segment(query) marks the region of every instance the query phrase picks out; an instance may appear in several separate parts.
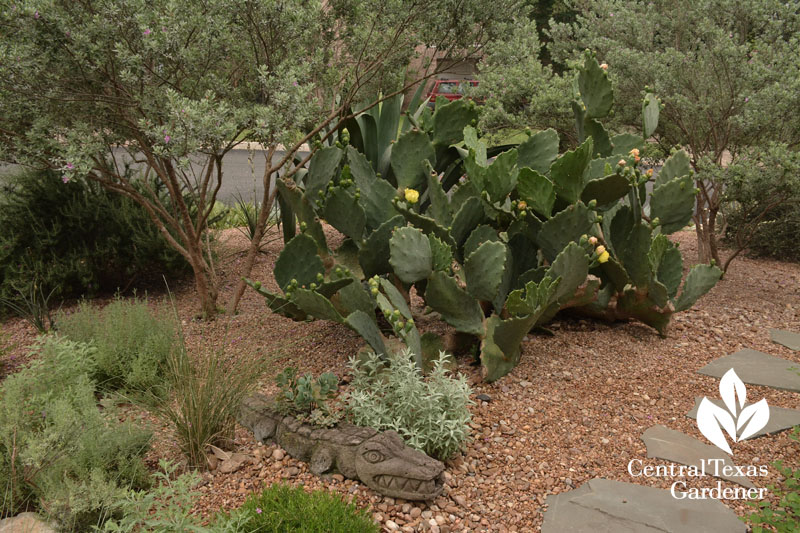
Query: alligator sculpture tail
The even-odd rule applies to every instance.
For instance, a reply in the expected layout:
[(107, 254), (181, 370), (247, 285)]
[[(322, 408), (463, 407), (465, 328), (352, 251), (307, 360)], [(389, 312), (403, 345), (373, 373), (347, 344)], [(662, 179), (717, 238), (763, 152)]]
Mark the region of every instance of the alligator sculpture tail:
[(273, 401), (262, 395), (255, 395), (244, 402), (240, 413), (239, 422), (254, 433), (255, 439), (261, 442), (275, 441), (292, 456), (308, 463), (312, 472), (319, 475), (329, 472), (338, 472), (349, 478), (357, 479), (375, 491), (388, 496), (414, 500), (431, 500), (440, 495), (443, 489), (443, 463), (407, 446), (399, 435), (393, 431), (379, 432), (373, 429), (342, 423), (333, 428), (319, 428), (302, 422), (291, 416), (282, 416), (273, 409)]

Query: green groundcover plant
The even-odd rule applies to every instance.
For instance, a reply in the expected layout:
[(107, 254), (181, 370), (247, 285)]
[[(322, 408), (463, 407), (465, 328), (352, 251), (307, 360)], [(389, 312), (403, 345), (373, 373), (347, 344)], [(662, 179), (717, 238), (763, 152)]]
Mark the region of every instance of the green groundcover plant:
[(290, 533), (301, 531), (307, 533), (376, 533), (380, 530), (377, 525), (372, 523), (365, 511), (356, 509), (355, 505), (343, 502), (339, 497), (322, 491), (307, 493), (301, 488), (294, 488), (282, 484), (278, 484), (248, 498), (242, 507), (234, 511), (219, 515), (214, 531), (249, 533), (261, 532)]

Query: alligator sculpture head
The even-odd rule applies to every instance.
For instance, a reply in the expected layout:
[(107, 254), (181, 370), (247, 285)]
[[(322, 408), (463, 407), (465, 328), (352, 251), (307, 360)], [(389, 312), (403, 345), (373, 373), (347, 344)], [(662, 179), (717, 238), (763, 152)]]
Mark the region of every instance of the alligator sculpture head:
[(443, 489), (443, 464), (421, 452), (408, 447), (397, 432), (387, 431), (375, 435), (359, 445), (355, 455), (355, 465), (358, 477), (364, 484), (376, 491), (389, 496), (411, 500), (430, 500), (439, 496)]

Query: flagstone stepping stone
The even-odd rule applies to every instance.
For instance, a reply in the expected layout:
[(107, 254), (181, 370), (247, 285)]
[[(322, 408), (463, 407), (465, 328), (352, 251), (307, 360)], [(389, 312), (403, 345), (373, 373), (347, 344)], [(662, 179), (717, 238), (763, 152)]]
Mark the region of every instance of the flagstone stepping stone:
[(542, 533), (675, 533), (679, 532), (706, 533), (734, 533), (746, 531), (746, 526), (731, 509), (715, 499), (675, 499), (668, 490), (603, 479), (595, 478), (573, 491), (547, 497), (548, 510), (545, 512)]
[[(777, 433), (794, 427), (800, 425), (800, 410), (783, 408), (770, 405), (769, 410), (770, 415), (769, 420), (766, 426), (747, 439), (748, 440), (758, 437)], [(685, 416), (696, 420), (698, 407), (703, 397), (696, 397), (694, 408)], [(715, 399), (708, 399), (718, 407), (725, 408), (724, 401)]]
[(769, 329), (770, 337), (773, 342), (780, 344), (796, 351), (800, 351), (800, 333), (775, 329)]
[(783, 359), (750, 349), (744, 349), (713, 361), (696, 372), (720, 379), (727, 371), (733, 368), (740, 379), (747, 384), (761, 385), (800, 393), (800, 363)]
[[(714, 471), (713, 464), (708, 461), (712, 459), (722, 459), (725, 466), (735, 466), (729, 455), (715, 446), (706, 444), (699, 440), (678, 431), (673, 430), (661, 425), (657, 425), (647, 429), (641, 437), (647, 448), (647, 457), (660, 459), (689, 466), (694, 466), (701, 470), (705, 466), (705, 472), (711, 476)], [(717, 477), (739, 484), (748, 488), (755, 488), (754, 484), (746, 476), (729, 476), (721, 475)]]

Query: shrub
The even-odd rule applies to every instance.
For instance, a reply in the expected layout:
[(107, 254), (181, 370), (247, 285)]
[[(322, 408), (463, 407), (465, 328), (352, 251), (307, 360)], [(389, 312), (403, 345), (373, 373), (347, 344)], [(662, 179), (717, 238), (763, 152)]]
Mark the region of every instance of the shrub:
[(385, 360), (371, 353), (360, 360), (353, 358), (350, 362), (353, 375), (347, 409), (356, 424), (371, 427), (380, 430), (395, 430), (401, 435), (409, 446), (422, 451), (433, 457), (445, 460), (461, 450), (468, 436), (468, 424), (471, 418), (468, 406), (473, 403), (469, 398), (471, 391), (464, 377), (450, 377), (445, 367), (447, 356), (441, 351), (438, 358), (433, 360), (431, 373), (425, 379), (411, 358), (410, 353), (406, 352), (389, 356), (389, 366), (384, 368)]
[(797, 245), (797, 236), (800, 232), (800, 153), (790, 150), (784, 145), (773, 145), (768, 148), (750, 152), (725, 169), (718, 171), (718, 178), (725, 188), (723, 211), (725, 218), (725, 241), (734, 248), (734, 256), (746, 248), (754, 255), (772, 257), (785, 260), (800, 260), (800, 249)]
[(149, 447), (150, 434), (120, 422), (111, 405), (102, 411), (98, 410), (94, 384), (89, 376), (94, 370), (94, 348), (85, 344), (47, 336), (35, 347), (37, 357), (28, 367), (6, 379), (0, 388), (0, 489), (3, 493), (3, 514), (12, 514), (20, 510), (37, 508), (58, 521), (62, 529), (83, 531), (120, 511), (118, 502), (128, 489), (140, 489), (149, 486), (149, 476), (141, 458)]
[[(782, 486), (771, 485), (769, 489), (778, 499), (778, 503), (774, 507), (769, 501), (749, 502), (751, 506), (759, 509), (745, 518), (753, 525), (753, 533), (760, 533), (773, 530), (779, 533), (789, 533), (796, 532), (800, 519), (800, 468), (794, 470), (783, 465), (783, 461), (776, 461), (773, 465), (785, 480)], [(800, 428), (796, 428), (792, 437), (795, 441), (800, 440)]]
[(263, 358), (246, 355), (237, 359), (226, 358), (224, 353), (206, 353), (189, 356), (182, 339), (177, 348), (170, 352), (165, 365), (165, 374), (173, 396), (171, 401), (165, 401), (157, 395), (149, 395), (148, 405), (153, 412), (172, 427), (181, 450), (186, 457), (191, 469), (207, 467), (206, 451), (209, 445), (227, 447), (232, 438), (237, 414), (243, 400), (254, 390), (265, 370), (265, 362)]
[(93, 294), (99, 291), (112, 291), (128, 285), (136, 278), (151, 272), (176, 274), (187, 268), (184, 259), (170, 247), (152, 223), (143, 208), (123, 196), (108, 192), (96, 183), (76, 180), (64, 183), (56, 172), (27, 170), (5, 179), (0, 196), (0, 286), (0, 298), (18, 299), (20, 291), (27, 294), (30, 281), (37, 278), (45, 295), (55, 289), (54, 297), (62, 298)]
[(178, 343), (177, 326), (174, 317), (165, 309), (151, 310), (146, 300), (136, 299), (124, 299), (118, 296), (102, 309), (83, 301), (76, 312), (70, 314), (60, 313), (57, 318), (59, 333), (72, 340), (92, 344), (95, 349), (93, 353), (95, 368), (91, 376), (103, 390), (123, 389), (132, 393), (148, 391), (162, 395), (164, 382), (164, 367), (171, 351), (177, 349)]
[(111, 533), (131, 533), (143, 531), (153, 531), (161, 533), (178, 533), (191, 532), (196, 533), (211, 532), (211, 530), (200, 526), (200, 518), (190, 513), (198, 493), (194, 488), (200, 480), (199, 474), (192, 472), (175, 477), (176, 466), (162, 459), (159, 464), (160, 470), (154, 474), (157, 483), (153, 489), (148, 491), (131, 490), (119, 504), (122, 518), (109, 520), (95, 530)]
[(379, 528), (374, 524), (363, 510), (357, 510), (353, 504), (343, 502), (339, 497), (323, 491), (307, 493), (301, 488), (293, 488), (283, 484), (278, 484), (248, 498), (240, 509), (219, 515), (214, 530), (224, 532), (248, 533), (252, 532), (289, 533), (300, 531), (307, 533), (341, 533), (378, 532)]

